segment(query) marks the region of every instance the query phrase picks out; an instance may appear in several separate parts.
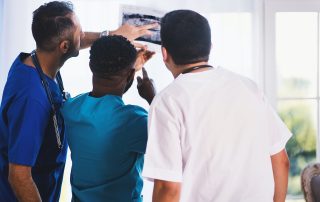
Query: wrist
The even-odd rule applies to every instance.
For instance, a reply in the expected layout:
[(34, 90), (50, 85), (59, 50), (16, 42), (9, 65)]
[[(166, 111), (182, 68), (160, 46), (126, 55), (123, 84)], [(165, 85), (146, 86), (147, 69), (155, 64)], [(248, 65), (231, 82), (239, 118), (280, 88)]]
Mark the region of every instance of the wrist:
[(116, 33), (116, 31), (109, 31), (109, 35), (115, 35)]
[(110, 35), (110, 31), (106, 30), (104, 32), (103, 30), (100, 34), (99, 38), (106, 36), (109, 36)]
[(152, 102), (154, 97), (156, 97), (154, 95), (150, 95), (147, 99), (146, 97), (146, 100), (149, 104), (150, 106)]

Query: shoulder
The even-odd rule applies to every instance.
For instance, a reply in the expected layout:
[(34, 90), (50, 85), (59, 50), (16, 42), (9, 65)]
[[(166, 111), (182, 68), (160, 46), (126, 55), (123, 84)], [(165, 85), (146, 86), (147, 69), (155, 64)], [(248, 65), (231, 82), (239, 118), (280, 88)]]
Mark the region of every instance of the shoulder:
[(133, 105), (125, 105), (122, 110), (122, 113), (118, 114), (123, 118), (121, 118), (124, 125), (123, 126), (128, 133), (130, 133), (129, 137), (135, 139), (138, 137), (146, 137), (147, 135), (148, 118), (148, 114), (146, 110), (139, 106)]
[(74, 97), (70, 98), (65, 101), (64, 105), (72, 105), (83, 101), (88, 94), (89, 93), (84, 93), (80, 94)]
[(155, 96), (151, 104), (150, 109), (149, 111), (153, 111), (156, 108), (166, 108), (177, 109), (182, 100), (180, 99), (186, 96), (184, 96), (185, 92), (184, 93), (185, 89), (184, 88), (180, 86), (180, 82), (175, 80), (175, 81), (170, 84)]
[(124, 107), (125, 113), (126, 111), (127, 116), (139, 118), (146, 118), (148, 116), (148, 112), (143, 108), (139, 106), (135, 105), (125, 105)]
[(80, 110), (80, 107), (85, 100), (85, 96), (86, 97), (88, 93), (82, 93), (84, 94), (80, 94), (72, 98), (67, 99), (62, 105), (61, 110), (61, 111), (64, 115), (68, 113), (66, 112), (72, 111), (74, 108)]
[(11, 85), (16, 86), (21, 88), (26, 87), (24, 88), (28, 89), (31, 87), (42, 87), (41, 81), (38, 73), (36, 69), (32, 67), (25, 64), (21, 61), (24, 56), (22, 52), (16, 59), (13, 63), (9, 71), (8, 77), (7, 80), (7, 85)]
[(256, 82), (251, 79), (247, 77), (230, 71), (223, 68), (222, 68), (223, 69), (221, 72), (226, 79), (234, 83), (234, 85), (238, 86), (238, 88), (242, 88), (255, 95), (260, 97), (264, 95), (263, 94), (261, 90), (258, 86)]
[(115, 112), (117, 113), (114, 113), (114, 119), (117, 120), (123, 124), (124, 124), (125, 128), (127, 128), (126, 130), (133, 132), (133, 131), (140, 130), (145, 130), (147, 127), (148, 116), (148, 112), (143, 108), (139, 106), (133, 105), (124, 105)]
[(9, 99), (14, 101), (21, 100), (32, 100), (40, 103), (44, 106), (49, 105), (45, 92), (40, 79), (38, 75), (36, 70), (31, 67), (29, 67), (20, 62), (14, 62), (10, 70), (5, 86), (3, 94), (3, 99)]

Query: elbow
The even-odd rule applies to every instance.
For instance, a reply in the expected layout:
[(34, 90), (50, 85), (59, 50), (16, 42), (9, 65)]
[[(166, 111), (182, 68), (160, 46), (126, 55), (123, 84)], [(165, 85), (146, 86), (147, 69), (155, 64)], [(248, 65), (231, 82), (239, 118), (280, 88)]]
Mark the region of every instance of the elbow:
[(168, 198), (178, 198), (180, 194), (180, 189), (179, 189), (175, 187), (173, 187), (163, 186), (162, 188), (161, 186), (160, 192), (164, 193)]
[(287, 168), (285, 169), (289, 171), (290, 169), (290, 162), (288, 158), (289, 157), (285, 158), (284, 163), (283, 161), (284, 167)]
[(282, 153), (279, 159), (279, 162), (284, 169), (288, 171), (290, 170), (290, 162), (288, 156), (286, 152), (282, 152)]
[(280, 167), (286, 170), (289, 170), (290, 168), (290, 162), (287, 154), (285, 149), (282, 150), (282, 151), (276, 154), (271, 156), (271, 159), (273, 167)]
[(162, 198), (160, 199), (166, 199), (164, 200), (152, 200), (155, 201), (168, 201), (172, 202), (179, 201), (180, 195), (181, 186), (180, 183), (164, 181), (160, 180), (155, 180), (155, 185), (154, 194), (157, 196), (153, 199), (157, 198), (156, 199)]
[(20, 184), (19, 182), (19, 178), (16, 176), (17, 175), (11, 172), (9, 172), (8, 179), (8, 181), (12, 189), (15, 190), (16, 186)]
[(17, 173), (11, 171), (11, 173), (9, 170), (8, 181), (12, 188), (14, 188), (17, 183), (18, 185), (20, 180), (21, 182), (19, 175), (17, 175)]
[(11, 186), (11, 187), (15, 187), (15, 185), (20, 185), (21, 187), (21, 184), (25, 184), (26, 181), (32, 180), (31, 169), (31, 167), (15, 165), (11, 164), (9, 164), (9, 170), (8, 177), (8, 181)]

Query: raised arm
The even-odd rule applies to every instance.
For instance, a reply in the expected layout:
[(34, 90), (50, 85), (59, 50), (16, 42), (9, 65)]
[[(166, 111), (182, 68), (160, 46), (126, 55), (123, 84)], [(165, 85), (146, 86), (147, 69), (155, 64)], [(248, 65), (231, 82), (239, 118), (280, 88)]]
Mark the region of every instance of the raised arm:
[(9, 174), (8, 179), (9, 177), (9, 182), (19, 202), (41, 202), (41, 198), (38, 190), (33, 180), (31, 173), (31, 167), (27, 166), (19, 165), (10, 163), (9, 166)]
[(275, 184), (274, 201), (275, 202), (285, 202), (286, 194), (287, 194), (288, 180), (289, 169), (290, 165), (288, 157), (285, 149), (283, 149), (283, 150), (276, 154), (271, 156), (274, 180)]
[[(152, 33), (148, 30), (158, 26), (158, 24), (151, 24), (139, 26), (135, 26), (127, 24), (124, 24), (117, 29), (109, 32), (109, 35), (121, 35), (125, 37), (129, 40), (132, 41), (139, 37), (146, 35), (150, 35)], [(90, 47), (95, 40), (99, 38), (101, 33), (99, 32), (85, 32), (85, 35), (81, 42), (80, 48), (82, 49)], [(141, 44), (136, 44), (134, 45), (138, 46)]]
[(152, 201), (155, 202), (179, 202), (181, 189), (181, 183), (176, 182), (172, 182), (160, 180), (156, 180), (155, 178), (154, 183), (154, 185)]

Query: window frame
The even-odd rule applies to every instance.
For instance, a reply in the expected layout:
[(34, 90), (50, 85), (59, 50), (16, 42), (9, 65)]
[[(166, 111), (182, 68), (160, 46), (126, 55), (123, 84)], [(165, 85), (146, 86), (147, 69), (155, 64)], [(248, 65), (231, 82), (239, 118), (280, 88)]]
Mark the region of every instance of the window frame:
[[(278, 101), (287, 100), (315, 100), (317, 103), (317, 138), (316, 157), (317, 161), (320, 161), (320, 97), (319, 93), (320, 83), (320, 41), (320, 1), (316, 0), (266, 0), (264, 7), (264, 19), (265, 45), (264, 49), (265, 53), (264, 63), (263, 78), (263, 82), (264, 90), (273, 107), (276, 108)], [(277, 12), (318, 12), (318, 44), (317, 52), (318, 50), (317, 69), (317, 97), (310, 97), (300, 98), (298, 97), (278, 98), (277, 93), (277, 80), (277, 76), (276, 51), (276, 20), (275, 22)]]

